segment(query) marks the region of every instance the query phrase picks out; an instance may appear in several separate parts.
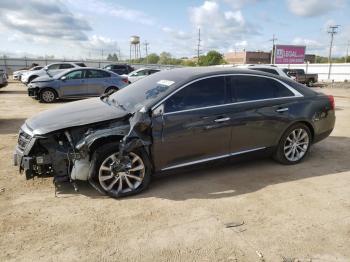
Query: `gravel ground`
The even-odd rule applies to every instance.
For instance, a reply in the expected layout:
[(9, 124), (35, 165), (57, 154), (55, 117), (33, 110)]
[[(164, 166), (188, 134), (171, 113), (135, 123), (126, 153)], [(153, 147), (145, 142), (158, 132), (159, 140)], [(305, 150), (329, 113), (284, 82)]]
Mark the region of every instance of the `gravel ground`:
[[(137, 196), (116, 200), (100, 195), (83, 182), (79, 184), (80, 192), (76, 193), (70, 185), (65, 185), (55, 197), (51, 178), (26, 181), (12, 165), (12, 153), (16, 143), (18, 129), (25, 119), (43, 110), (59, 106), (64, 102), (49, 105), (41, 104), (27, 96), (25, 86), (11, 82), (8, 87), (0, 89), (0, 261), (350, 261), (350, 88), (321, 88), (323, 92), (335, 95), (337, 120), (335, 129), (329, 138), (315, 145), (306, 161), (296, 166), (282, 166), (269, 159), (264, 159), (236, 164), (228, 163), (220, 167), (210, 167), (160, 178), (153, 181), (149, 190)], [(227, 229), (226, 223), (245, 224)]]

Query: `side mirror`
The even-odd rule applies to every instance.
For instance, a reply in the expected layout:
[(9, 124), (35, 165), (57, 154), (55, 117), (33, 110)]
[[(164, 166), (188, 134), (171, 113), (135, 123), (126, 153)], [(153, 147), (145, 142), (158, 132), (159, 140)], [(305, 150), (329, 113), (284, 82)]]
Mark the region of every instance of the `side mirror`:
[(159, 116), (163, 116), (164, 112), (164, 104), (159, 105), (156, 109), (153, 110), (152, 114), (154, 117)]
[(68, 78), (66, 76), (62, 76), (60, 79), (63, 81), (64, 81)]
[(42, 70), (48, 71), (48, 67), (46, 66), (42, 68), (44, 69)]

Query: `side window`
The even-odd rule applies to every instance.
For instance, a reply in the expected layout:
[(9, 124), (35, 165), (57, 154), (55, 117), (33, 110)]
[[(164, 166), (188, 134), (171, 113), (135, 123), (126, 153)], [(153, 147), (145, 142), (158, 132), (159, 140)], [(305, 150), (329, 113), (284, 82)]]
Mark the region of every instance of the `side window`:
[[(103, 71), (97, 70), (87, 70), (85, 77), (88, 78), (100, 78), (109, 77), (110, 75), (107, 73)], [(108, 76), (106, 75), (108, 74)]]
[(110, 70), (113, 68), (111, 66), (107, 66), (103, 69)]
[(65, 75), (67, 77), (65, 78), (69, 80), (74, 79), (81, 79), (82, 77), (82, 70), (78, 70), (71, 72)]
[(75, 67), (74, 66), (70, 64), (60, 64), (59, 70), (60, 69), (67, 69)]
[(199, 108), (208, 106), (212, 106), (224, 104), (226, 102), (225, 81), (224, 77), (214, 77), (206, 79), (200, 80), (189, 85), (185, 87), (167, 99), (165, 103), (165, 112), (174, 112), (183, 110)]
[(233, 88), (232, 93), (234, 95), (236, 102), (242, 102), (259, 100), (266, 99), (281, 97), (293, 96), (294, 94), (283, 85), (277, 81), (269, 78), (252, 76), (235, 76), (230, 80)]
[(150, 69), (149, 74), (153, 74), (154, 73), (159, 72), (159, 70), (151, 70)]
[(60, 64), (53, 64), (49, 66), (48, 65), (48, 70), (55, 70), (60, 68)]

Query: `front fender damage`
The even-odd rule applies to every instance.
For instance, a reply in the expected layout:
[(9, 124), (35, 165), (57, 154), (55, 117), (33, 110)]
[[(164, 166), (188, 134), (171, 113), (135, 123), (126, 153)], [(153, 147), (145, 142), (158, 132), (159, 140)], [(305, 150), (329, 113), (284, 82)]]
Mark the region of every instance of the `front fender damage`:
[(71, 171), (69, 175), (71, 181), (78, 180), (86, 180), (97, 190), (102, 193), (100, 188), (93, 179), (96, 168), (96, 159), (97, 154), (93, 154), (97, 148), (96, 147), (104, 143), (119, 142), (119, 159), (122, 164), (127, 157), (128, 153), (138, 148), (144, 148), (149, 156), (150, 150), (149, 146), (152, 144), (151, 131), (151, 119), (149, 115), (141, 110), (133, 114), (129, 117), (128, 122), (123, 122), (123, 124), (117, 122), (112, 126), (88, 131), (83, 138), (78, 141), (75, 146), (75, 149), (78, 153), (79, 157), (71, 161), (72, 165)]

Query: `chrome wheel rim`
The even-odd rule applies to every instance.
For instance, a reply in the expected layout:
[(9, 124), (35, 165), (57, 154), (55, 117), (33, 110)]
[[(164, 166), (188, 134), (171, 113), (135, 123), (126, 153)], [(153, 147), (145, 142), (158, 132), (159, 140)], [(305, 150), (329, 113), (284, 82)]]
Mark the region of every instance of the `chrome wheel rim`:
[(46, 102), (52, 102), (54, 100), (55, 96), (53, 92), (51, 91), (44, 91), (42, 95), (43, 100)]
[(99, 176), (98, 176), (101, 187), (105, 190), (108, 191), (116, 192), (117, 194), (130, 192), (138, 188), (142, 183), (144, 178), (145, 172), (145, 166), (141, 158), (136, 154), (130, 151), (129, 156), (130, 160), (130, 164), (127, 169), (123, 170), (117, 170), (120, 165), (120, 161), (118, 158), (118, 153), (115, 153), (107, 157), (102, 163), (99, 169)]
[(299, 160), (303, 158), (307, 151), (309, 146), (309, 136), (306, 130), (302, 128), (301, 128), (293, 130), (286, 139), (284, 146), (284, 152), (286, 159), (292, 162), (298, 161)]

